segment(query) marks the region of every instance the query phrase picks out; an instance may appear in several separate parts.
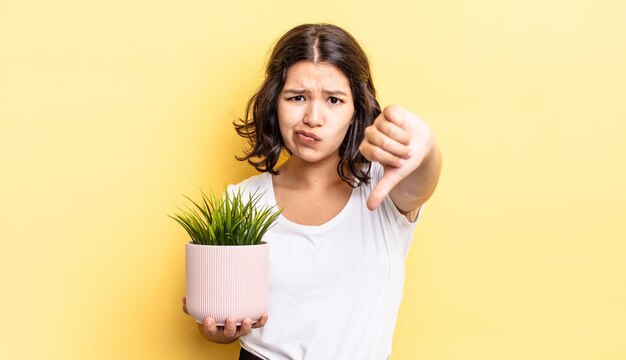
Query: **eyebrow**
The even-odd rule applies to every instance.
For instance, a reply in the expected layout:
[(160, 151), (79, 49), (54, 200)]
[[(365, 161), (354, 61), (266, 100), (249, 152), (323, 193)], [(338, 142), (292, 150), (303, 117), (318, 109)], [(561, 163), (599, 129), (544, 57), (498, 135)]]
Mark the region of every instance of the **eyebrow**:
[[(287, 89), (283, 91), (283, 92), (287, 94), (299, 94), (310, 93), (310, 91), (303, 89)], [(322, 91), (324, 94), (331, 95), (337, 95), (348, 96), (346, 93), (340, 90), (324, 90)]]

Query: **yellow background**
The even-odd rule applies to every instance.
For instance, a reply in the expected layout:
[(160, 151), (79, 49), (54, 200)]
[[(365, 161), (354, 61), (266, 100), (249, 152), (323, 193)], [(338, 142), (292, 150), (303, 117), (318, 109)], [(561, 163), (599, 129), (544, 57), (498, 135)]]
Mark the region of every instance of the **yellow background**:
[(304, 22), (332, 22), (352, 32), (369, 54), (382, 105), (400, 104), (428, 121), (437, 135), (445, 160), (440, 186), (426, 208), (408, 259), (405, 293), (394, 338), (393, 360), (512, 359), (626, 359), (626, 161), (626, 4), (619, 1), (390, 1), (366, 3), (357, 0), (308, 2), (248, 1), (244, 3), (225, 1), (0, 1), (0, 359), (235, 359), (238, 345), (219, 346), (203, 340), (180, 306), (184, 290), (184, 232), (168, 215), (185, 202), (181, 194), (198, 195), (198, 189), (238, 182), (255, 171), (233, 159), (243, 146), (230, 125), (258, 85), (270, 45), (289, 28)]

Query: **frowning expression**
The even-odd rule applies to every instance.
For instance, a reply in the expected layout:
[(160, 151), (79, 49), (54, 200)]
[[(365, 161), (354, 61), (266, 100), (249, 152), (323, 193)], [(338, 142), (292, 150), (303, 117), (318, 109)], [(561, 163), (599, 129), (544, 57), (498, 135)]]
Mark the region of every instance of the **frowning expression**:
[(314, 63), (310, 61), (301, 61), (294, 64), (288, 69), (284, 86), (279, 96), (277, 110), (280, 131), (286, 147), (290, 150), (293, 156), (308, 162), (339, 161), (339, 148), (347, 132), (354, 114), (354, 107), (352, 94), (348, 79), (336, 66), (326, 63)]

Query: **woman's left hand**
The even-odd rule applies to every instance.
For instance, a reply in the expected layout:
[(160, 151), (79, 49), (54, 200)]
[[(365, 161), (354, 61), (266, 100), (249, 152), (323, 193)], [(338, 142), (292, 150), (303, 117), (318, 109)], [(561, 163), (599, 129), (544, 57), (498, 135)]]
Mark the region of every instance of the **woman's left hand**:
[(384, 166), (384, 175), (373, 190), (367, 202), (368, 209), (372, 210), (378, 207), (395, 186), (418, 168), (432, 147), (433, 141), (433, 135), (428, 125), (417, 116), (397, 105), (392, 105), (384, 108), (381, 114), (377, 117), (372, 125), (366, 128), (364, 139), (359, 148), (360, 151), (368, 160), (378, 162)]

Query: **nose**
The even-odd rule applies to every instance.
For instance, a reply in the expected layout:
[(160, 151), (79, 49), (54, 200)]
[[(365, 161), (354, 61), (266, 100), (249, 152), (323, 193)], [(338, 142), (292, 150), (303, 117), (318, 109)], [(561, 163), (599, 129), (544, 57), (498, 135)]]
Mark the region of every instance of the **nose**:
[(310, 101), (307, 107), (307, 110), (304, 119), (304, 123), (311, 127), (315, 127), (323, 125), (323, 118), (321, 110), (319, 104), (317, 104), (317, 101)]

